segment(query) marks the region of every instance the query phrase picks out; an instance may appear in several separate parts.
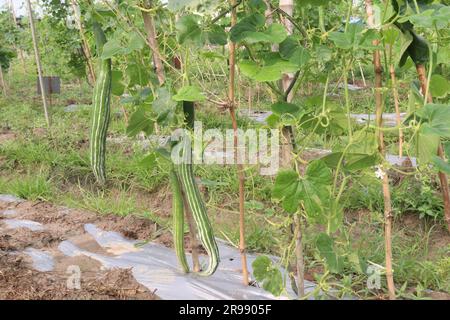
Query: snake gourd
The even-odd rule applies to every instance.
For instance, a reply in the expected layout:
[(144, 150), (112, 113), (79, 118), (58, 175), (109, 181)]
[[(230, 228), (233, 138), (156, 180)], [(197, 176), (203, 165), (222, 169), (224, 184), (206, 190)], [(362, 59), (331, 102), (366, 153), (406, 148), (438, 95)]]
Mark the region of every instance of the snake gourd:
[(184, 272), (187, 273), (189, 272), (189, 266), (186, 257), (184, 247), (184, 209), (182, 192), (180, 184), (178, 177), (174, 168), (172, 168), (169, 173), (170, 183), (172, 191), (172, 204), (173, 226), (173, 232), (174, 244), (177, 257), (180, 264)]
[[(191, 161), (185, 161), (192, 158), (192, 150), (189, 135), (180, 142), (182, 146), (181, 150), (184, 161), (174, 166), (175, 170), (186, 196), (187, 203), (191, 209), (193, 217), (197, 226), (199, 238), (209, 257), (209, 262), (207, 268), (198, 274), (208, 276), (214, 273), (219, 265), (220, 259), (218, 248), (210, 221), (208, 217), (206, 208), (195, 180)], [(192, 130), (194, 121), (194, 102), (183, 101), (183, 108), (185, 115), (187, 129)], [(176, 245), (180, 246), (184, 245), (179, 236), (180, 223), (179, 221), (174, 224), (175, 231), (174, 234)], [(180, 263), (185, 271), (185, 257), (183, 252), (183, 257), (179, 258)], [(177, 211), (174, 211), (174, 217), (183, 218)], [(179, 209), (178, 205), (174, 203), (173, 209)], [(181, 253), (181, 248), (178, 248), (176, 252)]]
[[(106, 138), (110, 117), (110, 108), (111, 86), (112, 77), (111, 66), (111, 59), (102, 59), (100, 63), (93, 95), (93, 102), (92, 119), (90, 141), (90, 161), (93, 172), (97, 180), (100, 184), (104, 184), (106, 181), (105, 164)], [(99, 23), (95, 22), (93, 24), (94, 33), (98, 56), (100, 57), (102, 53), (104, 44), (106, 43), (106, 37)]]

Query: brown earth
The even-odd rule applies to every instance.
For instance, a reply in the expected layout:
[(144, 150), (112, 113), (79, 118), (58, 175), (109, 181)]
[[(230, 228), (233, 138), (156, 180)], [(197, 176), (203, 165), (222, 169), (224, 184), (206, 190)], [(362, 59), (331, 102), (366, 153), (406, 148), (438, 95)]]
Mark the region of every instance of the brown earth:
[[(145, 241), (152, 238), (167, 245), (173, 245), (166, 231), (161, 232), (161, 228), (149, 220), (131, 215), (123, 218), (112, 215), (100, 215), (80, 210), (58, 207), (45, 202), (36, 202), (8, 203), (0, 201), (0, 213), (4, 210), (16, 210), (15, 214), (11, 216), (0, 215), (0, 299), (152, 299), (158, 299), (154, 292), (136, 282), (132, 275), (130, 270), (119, 269), (103, 270), (100, 263), (88, 257), (82, 255), (73, 257), (63, 255), (57, 248), (61, 241), (68, 240), (80, 248), (104, 255), (108, 255), (121, 248), (110, 248), (106, 250), (98, 245), (94, 238), (86, 233), (83, 226), (87, 223), (94, 223), (103, 230), (121, 232), (130, 239)], [(30, 247), (52, 253), (55, 265), (53, 271), (43, 272), (33, 270), (31, 258), (21, 251)], [(11, 229), (1, 221), (9, 218), (14, 219), (31, 220), (46, 225), (44, 230), (32, 231), (26, 228)], [(74, 289), (68, 289), (67, 282), (70, 275), (68, 267), (74, 265), (78, 266), (82, 274), (80, 290)], [(154, 232), (158, 232), (159, 236), (154, 236)]]

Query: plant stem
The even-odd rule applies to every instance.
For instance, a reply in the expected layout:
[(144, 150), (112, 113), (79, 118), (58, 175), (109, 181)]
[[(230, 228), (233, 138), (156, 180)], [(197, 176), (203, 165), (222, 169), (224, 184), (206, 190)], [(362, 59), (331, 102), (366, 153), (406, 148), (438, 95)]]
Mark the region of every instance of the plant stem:
[[(389, 186), (389, 180), (388, 173), (384, 172), (382, 180), (384, 203), (385, 236), (385, 258), (387, 283), (389, 295), (389, 299), (394, 300), (396, 299), (395, 292), (395, 286), (393, 277), (392, 256), (392, 213), (391, 198)], [(383, 103), (382, 96), (382, 69), (380, 52), (378, 49), (373, 52), (373, 62), (375, 74), (375, 92), (376, 118), (377, 126), (381, 128), (382, 124)], [(374, 21), (372, 0), (365, 0), (368, 24), (370, 28), (374, 28), (375, 25)], [(384, 134), (382, 130), (377, 130), (378, 136), (379, 151), (384, 160), (385, 157)], [(378, 46), (379, 44), (379, 40), (374, 40), (373, 45)]]
[[(245, 198), (245, 173), (243, 164), (237, 163), (239, 183), (239, 208), (240, 216), (239, 220), (240, 238), (239, 248), (241, 257), (243, 280), (243, 284), (247, 286), (249, 284), (246, 252), (245, 243), (245, 210), (244, 206)], [(238, 162), (238, 128), (235, 109), (235, 87), (236, 55), (235, 57), (236, 50), (236, 46), (234, 42), (230, 41), (229, 44), (229, 63), (230, 67), (228, 101), (229, 99), (229, 108), (234, 134), (235, 161)], [(232, 7), (231, 14), (231, 28), (237, 23), (236, 0), (229, 0)]]
[(390, 63), (389, 67), (391, 80), (392, 84), (392, 89), (394, 101), (396, 116), (396, 121), (397, 125), (399, 128), (399, 143), (398, 141), (399, 149), (399, 157), (402, 158), (403, 154), (403, 131), (401, 127), (401, 120), (400, 111), (399, 98), (397, 86), (397, 82), (396, 78), (394, 64), (393, 66), (392, 60), (393, 56), (392, 51), (392, 45), (389, 45), (389, 57)]

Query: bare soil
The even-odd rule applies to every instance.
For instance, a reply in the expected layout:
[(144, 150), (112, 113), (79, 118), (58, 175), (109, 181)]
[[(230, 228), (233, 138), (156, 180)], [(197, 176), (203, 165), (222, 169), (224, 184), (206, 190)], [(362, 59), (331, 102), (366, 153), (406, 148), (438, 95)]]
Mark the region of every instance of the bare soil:
[[(6, 202), (0, 201), (0, 213), (8, 209), (9, 215), (0, 214), (0, 294), (0, 299), (128, 299), (158, 299), (157, 295), (152, 291), (136, 282), (130, 270), (120, 269), (104, 270), (98, 262), (88, 257), (82, 255), (73, 257), (66, 256), (58, 250), (58, 245), (65, 240), (69, 240), (80, 248), (104, 255), (112, 254), (99, 245), (84, 229), (84, 224), (92, 223), (106, 231), (117, 231), (134, 240), (148, 240), (159, 227), (148, 220), (131, 215), (123, 218), (111, 215), (102, 216), (89, 212), (55, 206), (44, 202)], [(30, 257), (22, 251), (27, 248), (37, 249), (53, 254), (54, 267), (52, 271), (43, 272), (35, 270)], [(31, 220), (42, 224), (45, 228), (33, 231), (27, 228), (11, 228), (5, 223), (5, 219)], [(67, 284), (70, 276), (69, 267), (75, 265), (79, 267), (82, 275), (79, 289), (71, 289)], [(156, 241), (161, 238), (162, 242), (170, 245), (167, 236), (160, 232), (160, 236), (156, 237)]]

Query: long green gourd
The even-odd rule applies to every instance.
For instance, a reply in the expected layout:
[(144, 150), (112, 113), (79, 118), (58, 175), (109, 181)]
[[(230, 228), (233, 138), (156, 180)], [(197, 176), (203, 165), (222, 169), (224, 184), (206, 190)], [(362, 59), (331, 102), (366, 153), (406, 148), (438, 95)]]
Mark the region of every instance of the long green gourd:
[[(90, 141), (90, 159), (93, 172), (97, 180), (101, 184), (106, 183), (105, 164), (106, 136), (110, 118), (110, 107), (111, 85), (112, 78), (111, 67), (111, 59), (105, 59), (100, 62), (97, 74), (97, 78), (94, 90), (93, 99), (92, 121)], [(106, 37), (99, 23), (94, 22), (93, 27), (98, 58), (102, 53), (104, 44), (106, 43)]]
[[(216, 242), (211, 224), (208, 217), (206, 208), (201, 196), (193, 174), (192, 162), (181, 161), (182, 163), (175, 166), (176, 170), (185, 192), (187, 201), (191, 210), (198, 229), (199, 237), (202, 244), (209, 256), (209, 263), (206, 269), (199, 273), (200, 275), (209, 276), (215, 272), (219, 264), (220, 260), (218, 247)], [(183, 101), (183, 108), (188, 129), (192, 130), (195, 116), (194, 109), (194, 102)], [(183, 145), (182, 151), (183, 153), (183, 158), (186, 159), (186, 155), (192, 156), (192, 151), (191, 144), (186, 141), (182, 141)]]
[(187, 273), (189, 272), (189, 266), (186, 257), (184, 247), (184, 209), (182, 192), (179, 180), (175, 170), (172, 168), (169, 174), (170, 178), (170, 183), (172, 191), (172, 204), (173, 226), (173, 232), (174, 244), (177, 257), (180, 264), (184, 272)]

